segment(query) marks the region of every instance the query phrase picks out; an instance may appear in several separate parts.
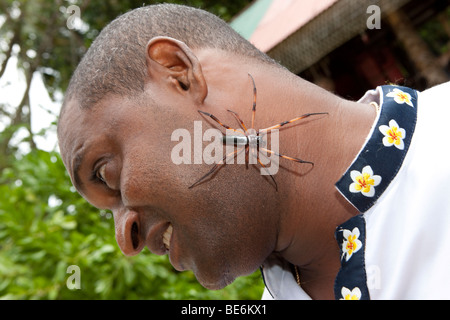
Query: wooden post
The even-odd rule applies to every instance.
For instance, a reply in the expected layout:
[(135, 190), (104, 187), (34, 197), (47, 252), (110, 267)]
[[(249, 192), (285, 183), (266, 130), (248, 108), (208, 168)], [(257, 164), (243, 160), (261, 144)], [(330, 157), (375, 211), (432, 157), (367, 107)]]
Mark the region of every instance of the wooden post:
[(437, 59), (430, 50), (427, 45), (414, 28), (406, 14), (400, 10), (398, 10), (391, 13), (386, 17), (397, 38), (402, 44), (405, 50), (414, 64), (421, 76), (425, 78), (429, 87), (438, 84), (449, 81), (449, 78), (440, 65)]

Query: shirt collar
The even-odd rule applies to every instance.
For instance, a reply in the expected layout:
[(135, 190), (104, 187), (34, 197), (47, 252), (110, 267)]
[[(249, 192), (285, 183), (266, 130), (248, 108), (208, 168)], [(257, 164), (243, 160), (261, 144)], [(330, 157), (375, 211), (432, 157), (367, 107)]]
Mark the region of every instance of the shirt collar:
[(341, 254), (341, 267), (335, 280), (334, 289), (336, 299), (370, 299), (365, 268), (365, 257), (366, 227), (363, 213), (373, 206), (395, 177), (400, 169), (410, 145), (417, 121), (417, 91), (408, 88), (392, 86), (382, 86), (373, 91), (368, 92), (359, 102), (367, 103), (376, 100), (380, 106), (380, 111), (367, 141), (356, 158), (340, 180), (336, 183), (336, 187), (347, 200), (359, 210), (361, 214), (350, 219), (336, 228), (335, 235)]
[[(375, 102), (380, 106), (380, 110), (365, 144), (351, 165), (337, 183), (336, 187), (344, 197), (362, 213), (366, 211), (374, 204), (395, 177), (402, 164), (411, 142), (417, 119), (417, 91), (408, 88), (395, 86), (382, 86), (366, 93), (358, 102), (363, 103)], [(337, 227), (335, 235), (341, 252), (341, 267), (334, 284), (335, 295), (336, 299), (369, 299), (365, 266), (365, 221), (363, 213), (350, 219)], [(296, 298), (301, 299), (309, 298), (305, 292), (298, 286), (290, 270), (288, 263), (277, 258), (273, 257), (266, 261), (261, 269), (266, 287), (273, 298), (282, 299)]]
[(336, 184), (337, 190), (355, 207), (362, 213), (368, 210), (378, 199), (398, 173), (410, 145), (417, 119), (417, 104), (418, 96), (417, 91), (404, 87), (386, 85), (367, 92), (359, 102), (364, 103), (376, 102), (381, 108), (365, 144), (353, 162), (341, 178)]

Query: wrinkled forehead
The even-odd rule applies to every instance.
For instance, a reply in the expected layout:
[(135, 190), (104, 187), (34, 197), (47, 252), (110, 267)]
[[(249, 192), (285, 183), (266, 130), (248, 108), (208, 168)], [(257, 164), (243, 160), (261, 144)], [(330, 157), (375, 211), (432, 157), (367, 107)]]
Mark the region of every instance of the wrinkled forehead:
[(73, 100), (66, 104), (62, 113), (61, 113), (58, 125), (58, 140), (61, 157), (73, 183), (76, 187), (82, 185), (76, 173), (83, 161), (83, 157), (89, 149), (95, 149), (100, 138), (105, 135), (105, 125), (112, 117), (110, 108), (106, 108), (104, 104), (99, 105), (92, 108), (82, 108), (77, 101)]
[(83, 125), (86, 125), (86, 115), (90, 110), (86, 109), (82, 109), (76, 100), (72, 99), (64, 104), (64, 106), (60, 114), (57, 131), (61, 157), (67, 168), (68, 161), (70, 163), (70, 155), (74, 147), (82, 141), (83, 137)]
[(76, 99), (71, 99), (65, 104), (60, 116), (58, 124), (58, 141), (62, 159), (66, 165), (72, 161), (72, 157), (79, 148), (88, 140), (94, 140), (99, 136), (106, 132), (120, 130), (118, 119), (124, 118), (122, 113), (126, 113), (130, 102), (128, 98), (111, 95), (103, 99), (96, 104), (88, 108), (82, 107)]
[(109, 121), (111, 121), (111, 112), (113, 112), (110, 107), (105, 107), (108, 105), (107, 100), (89, 108), (81, 107), (77, 100), (73, 99), (66, 103), (60, 115), (58, 126), (58, 139), (61, 155), (64, 161), (69, 160), (69, 156), (73, 154), (74, 150), (78, 145), (83, 144), (86, 139), (91, 138), (100, 132), (102, 126)]

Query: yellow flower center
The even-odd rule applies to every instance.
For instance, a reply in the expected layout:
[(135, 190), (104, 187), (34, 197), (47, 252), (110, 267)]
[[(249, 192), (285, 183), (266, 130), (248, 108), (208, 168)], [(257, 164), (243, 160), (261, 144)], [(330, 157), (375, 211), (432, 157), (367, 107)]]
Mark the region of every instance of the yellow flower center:
[(371, 177), (369, 174), (365, 173), (363, 175), (356, 177), (357, 184), (356, 182), (355, 189), (358, 191), (369, 192), (370, 190), (370, 186), (372, 185), (373, 187), (374, 183), (374, 179), (371, 179)]
[(388, 139), (389, 143), (394, 143), (398, 145), (400, 143), (402, 136), (401, 132), (399, 132), (397, 127), (391, 127), (387, 132)]
[(401, 92), (397, 94), (398, 98), (402, 101), (405, 102), (410, 103), (409, 99), (407, 95), (408, 94), (406, 94), (402, 92)]
[(358, 296), (353, 294), (347, 294), (344, 298), (344, 300), (359, 300)]
[(356, 235), (352, 235), (347, 238), (346, 250), (350, 256), (356, 249), (357, 251), (358, 246), (355, 240), (356, 240), (357, 236)]

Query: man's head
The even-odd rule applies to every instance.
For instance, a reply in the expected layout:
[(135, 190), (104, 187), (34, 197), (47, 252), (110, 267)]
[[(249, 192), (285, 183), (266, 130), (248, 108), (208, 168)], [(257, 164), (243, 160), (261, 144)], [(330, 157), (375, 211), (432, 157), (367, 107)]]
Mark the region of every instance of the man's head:
[[(192, 189), (187, 188), (210, 167), (206, 165), (176, 165), (171, 161), (172, 135), (175, 129), (186, 128), (192, 132), (194, 121), (204, 121), (197, 111), (201, 109), (222, 112), (232, 105), (251, 104), (252, 90), (246, 70), (241, 70), (245, 63), (254, 65), (277, 66), (273, 61), (242, 38), (220, 19), (206, 12), (188, 7), (165, 4), (139, 8), (116, 19), (102, 31), (85, 56), (75, 72), (68, 88), (58, 126), (58, 134), (62, 158), (78, 191), (94, 206), (113, 210), (116, 238), (120, 248), (127, 255), (137, 254), (146, 246), (155, 254), (168, 254), (173, 265), (177, 270), (192, 269), (203, 286), (210, 288), (222, 288), (238, 276), (253, 272), (275, 248), (278, 223), (273, 191), (270, 184), (261, 184), (262, 177), (253, 170), (240, 170), (235, 166), (225, 166), (214, 178), (214, 184), (204, 183)], [(225, 61), (228, 55), (242, 67), (231, 68)], [(228, 79), (238, 80), (249, 86), (237, 85)], [(201, 64), (200, 60), (214, 62)]]

